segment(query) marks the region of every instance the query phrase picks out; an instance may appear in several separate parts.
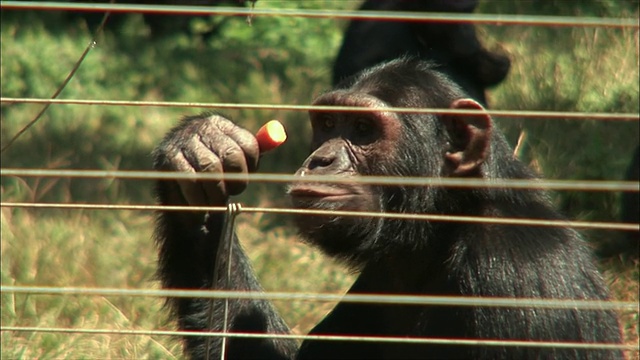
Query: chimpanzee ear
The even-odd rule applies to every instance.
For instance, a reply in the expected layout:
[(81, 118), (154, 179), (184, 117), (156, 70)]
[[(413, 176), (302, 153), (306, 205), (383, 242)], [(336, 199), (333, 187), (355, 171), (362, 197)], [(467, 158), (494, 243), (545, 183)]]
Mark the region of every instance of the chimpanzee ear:
[(448, 132), (449, 138), (449, 147), (445, 155), (446, 167), (450, 175), (459, 176), (469, 176), (478, 175), (480, 166), (487, 157), (489, 152), (492, 123), (491, 117), (487, 114), (482, 106), (477, 102), (471, 99), (458, 99), (451, 104), (449, 108), (464, 110), (478, 110), (478, 115), (465, 114), (463, 115), (459, 114), (445, 115), (442, 118)]

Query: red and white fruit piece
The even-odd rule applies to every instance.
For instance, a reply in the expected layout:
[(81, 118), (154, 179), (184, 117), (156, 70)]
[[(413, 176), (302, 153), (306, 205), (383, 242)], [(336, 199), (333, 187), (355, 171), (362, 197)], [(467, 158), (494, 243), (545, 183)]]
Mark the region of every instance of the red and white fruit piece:
[(277, 120), (271, 120), (261, 127), (255, 135), (257, 139), (259, 146), (260, 152), (263, 153), (271, 150), (279, 146), (284, 143), (287, 137), (285, 130), (282, 124)]

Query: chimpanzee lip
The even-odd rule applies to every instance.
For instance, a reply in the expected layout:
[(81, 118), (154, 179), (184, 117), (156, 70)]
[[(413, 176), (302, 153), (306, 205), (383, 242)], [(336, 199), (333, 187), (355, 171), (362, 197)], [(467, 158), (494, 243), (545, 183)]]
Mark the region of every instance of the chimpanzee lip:
[(294, 186), (289, 189), (288, 194), (293, 197), (304, 198), (318, 198), (341, 197), (354, 195), (352, 192), (346, 189), (326, 186), (322, 185), (311, 186), (307, 185), (301, 186)]

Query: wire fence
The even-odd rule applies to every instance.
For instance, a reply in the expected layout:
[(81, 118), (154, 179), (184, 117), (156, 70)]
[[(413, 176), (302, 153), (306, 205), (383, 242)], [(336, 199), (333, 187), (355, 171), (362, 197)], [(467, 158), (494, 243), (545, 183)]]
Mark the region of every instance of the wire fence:
[[(561, 16), (456, 14), (438, 13), (384, 13), (368, 11), (301, 10), (154, 5), (65, 3), (52, 2), (2, 1), (0, 5), (1, 10), (73, 11), (238, 16), (293, 17), (427, 22), (455, 22), (479, 24), (571, 27), (640, 28), (636, 18), (581, 18)], [(276, 301), (347, 302), (386, 304), (509, 307), (527, 307), (551, 309), (615, 310), (638, 313), (638, 301), (587, 301), (552, 299), (531, 299), (389, 295), (384, 294), (354, 295), (289, 292), (247, 292), (212, 290), (175, 290), (73, 287), (51, 287), (8, 285), (2, 283), (0, 294), (12, 296), (19, 294), (46, 296), (188, 297), (219, 299), (264, 299)], [(263, 338), (276, 338), (306, 340), (395, 342), (404, 343), (530, 347), (588, 349), (620, 349), (637, 351), (637, 347), (619, 344), (499, 340), (439, 339), (406, 337), (302, 335), (284, 334), (260, 334), (217, 332), (173, 331), (142, 329), (91, 329), (38, 326), (6, 326), (0, 326), (1, 332), (64, 333), (121, 335), (183, 336)], [(423, 186), (465, 188), (500, 188), (606, 192), (615, 191), (638, 192), (638, 183), (626, 181), (523, 180), (500, 180), (376, 177), (361, 177), (347, 182), (388, 186)], [(51, 99), (0, 96), (2, 105), (21, 104), (32, 104), (45, 106), (35, 119), (3, 147), (3, 152), (52, 105), (199, 108), (300, 111), (372, 111), (355, 107), (335, 107), (281, 104), (220, 103), (79, 99), (55, 99), (96, 41), (92, 40), (69, 76)], [(553, 221), (537, 219), (461, 216), (434, 214), (386, 213), (347, 211), (329, 211), (266, 207), (240, 207), (238, 213), (304, 214), (402, 219), (409, 220), (566, 227), (634, 231), (640, 231), (640, 224), (613, 222), (576, 221)], [(210, 174), (161, 173), (152, 171), (121, 171), (2, 168), (0, 174), (4, 178), (89, 178), (122, 180), (126, 179), (221, 180), (221, 175)], [(153, 211), (163, 210), (182, 211), (227, 211), (229, 207), (193, 206), (164, 206), (148, 204), (102, 204), (19, 202), (3, 200), (0, 204), (2, 208)], [(498, 117), (516, 117), (530, 120), (541, 119), (562, 119), (634, 122), (640, 121), (640, 113), (486, 110), (490, 115)], [(310, 176), (303, 179), (291, 175), (258, 173), (246, 175), (224, 174), (224, 180), (248, 180), (256, 182), (288, 183), (299, 181), (338, 183), (345, 182), (344, 177)], [(381, 108), (376, 110), (403, 113), (476, 114), (476, 112), (444, 109), (399, 108)], [(98, 30), (102, 30), (104, 19)]]

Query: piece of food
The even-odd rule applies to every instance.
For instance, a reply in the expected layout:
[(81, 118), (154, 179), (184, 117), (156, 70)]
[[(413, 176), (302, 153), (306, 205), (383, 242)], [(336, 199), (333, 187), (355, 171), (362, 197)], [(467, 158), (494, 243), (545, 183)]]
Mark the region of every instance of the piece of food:
[(284, 143), (287, 137), (285, 130), (282, 124), (277, 120), (271, 120), (261, 127), (256, 134), (261, 154), (271, 150), (279, 146)]

